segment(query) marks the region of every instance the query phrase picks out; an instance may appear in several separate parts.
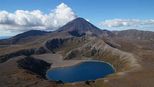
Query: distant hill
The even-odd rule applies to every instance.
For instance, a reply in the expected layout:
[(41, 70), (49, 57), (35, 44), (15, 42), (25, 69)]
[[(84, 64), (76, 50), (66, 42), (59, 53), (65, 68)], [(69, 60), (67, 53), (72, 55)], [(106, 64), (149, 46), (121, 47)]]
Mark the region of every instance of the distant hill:
[(115, 30), (114, 34), (119, 37), (131, 39), (144, 40), (154, 40), (154, 32), (150, 31), (145, 31), (133, 29), (129, 29), (131, 30), (116, 31)]
[(10, 38), (12, 36), (0, 36), (0, 40)]
[(4, 40), (0, 41), (2, 44), (2, 42), (10, 44), (15, 44), (20, 43), (24, 42), (23, 43), (28, 40), (35, 37), (40, 36), (42, 36), (48, 33), (49, 33), (49, 32), (37, 30), (32, 30), (25, 32), (12, 37)]

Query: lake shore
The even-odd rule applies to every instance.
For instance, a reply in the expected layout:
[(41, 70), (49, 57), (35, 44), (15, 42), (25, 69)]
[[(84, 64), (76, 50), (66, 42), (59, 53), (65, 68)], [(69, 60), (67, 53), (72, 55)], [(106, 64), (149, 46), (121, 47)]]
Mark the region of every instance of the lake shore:
[(49, 54), (38, 55), (34, 55), (35, 58), (43, 60), (49, 63), (53, 63), (52, 64), (49, 70), (55, 68), (61, 67), (65, 67), (74, 65), (79, 64), (83, 62), (90, 61), (103, 62), (109, 64), (115, 71), (116, 73), (116, 70), (113, 65), (107, 62), (96, 60), (89, 59), (87, 60), (88, 59), (82, 60), (63, 60), (63, 58), (60, 54), (56, 54), (48, 53)]

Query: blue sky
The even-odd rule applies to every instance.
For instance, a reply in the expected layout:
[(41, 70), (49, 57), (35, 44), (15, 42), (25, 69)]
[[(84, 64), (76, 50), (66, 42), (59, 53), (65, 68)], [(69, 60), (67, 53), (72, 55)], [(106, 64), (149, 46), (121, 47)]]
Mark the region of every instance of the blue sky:
[(20, 9), (23, 10), (34, 10), (38, 9), (42, 11), (47, 13), (51, 11), (51, 9), (53, 9), (58, 5), (61, 3), (64, 3), (71, 7), (76, 13), (77, 15), (91, 19), (94, 21), (102, 21), (102, 19), (122, 18), (135, 18), (146, 19), (150, 19), (154, 18), (154, 0), (0, 0), (0, 10), (5, 10), (13, 12)]
[[(119, 30), (133, 28), (138, 28), (144, 30), (150, 30), (154, 31), (154, 0), (0, 0), (0, 11), (4, 11), (9, 12), (7, 13), (12, 14), (14, 13), (18, 10), (29, 11), (38, 10), (42, 12), (44, 13), (42, 14), (49, 14), (56, 9), (56, 7), (62, 3), (63, 3), (68, 6), (71, 10), (69, 10), (69, 12), (73, 12), (76, 15), (80, 17), (82, 17), (88, 20), (93, 23), (97, 26), (101, 28), (106, 28), (110, 30), (114, 30), (115, 29)], [(17, 31), (15, 30), (5, 29), (8, 31), (6, 31), (3, 29), (3, 35), (12, 35), (17, 33)], [(2, 22), (1, 25), (4, 24), (4, 19), (3, 19), (0, 19), (0, 21), (2, 20), (3, 24)], [(22, 32), (25, 30), (23, 29), (19, 31)], [(0, 28), (4, 28), (4, 25), (3, 27), (0, 27)], [(5, 14), (3, 13), (7, 14), (5, 12), (2, 13)], [(6, 25), (5, 28), (8, 27)], [(0, 34), (2, 35), (2, 31)], [(72, 20), (74, 17), (73, 15)], [(69, 20), (65, 21), (68, 22), (68, 21)], [(56, 28), (58, 26), (57, 24)]]

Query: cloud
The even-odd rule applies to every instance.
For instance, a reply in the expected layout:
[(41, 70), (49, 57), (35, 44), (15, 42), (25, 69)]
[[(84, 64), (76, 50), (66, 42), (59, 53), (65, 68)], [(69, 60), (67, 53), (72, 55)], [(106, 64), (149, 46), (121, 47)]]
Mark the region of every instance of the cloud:
[(16, 10), (16, 11), (12, 13), (5, 11), (0, 11), (0, 31), (15, 32), (20, 32), (27, 31), (32, 29), (43, 30), (47, 30), (47, 29), (51, 30), (56, 29), (64, 25), (70, 21), (76, 18), (77, 17), (70, 7), (69, 8), (66, 4), (62, 3), (55, 8), (57, 9), (51, 10), (52, 11), (48, 14), (46, 14), (39, 10), (28, 11), (22, 10)]
[(101, 27), (114, 28), (124, 28), (122, 27), (129, 28), (144, 28), (142, 29), (149, 28), (154, 28), (154, 19), (148, 19), (144, 20), (138, 19), (113, 19), (111, 20), (106, 20), (100, 23), (99, 23)]

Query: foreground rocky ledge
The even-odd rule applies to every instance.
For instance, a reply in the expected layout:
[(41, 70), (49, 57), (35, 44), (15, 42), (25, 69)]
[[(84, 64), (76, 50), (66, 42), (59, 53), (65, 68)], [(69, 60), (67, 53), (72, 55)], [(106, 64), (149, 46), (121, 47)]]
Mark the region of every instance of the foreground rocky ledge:
[(26, 57), (26, 58), (18, 60), (17, 63), (19, 68), (22, 68), (37, 74), (38, 75), (42, 76), (41, 77), (46, 79), (46, 73), (48, 69), (49, 69), (51, 64), (48, 63), (42, 60), (36, 59), (32, 57)]

